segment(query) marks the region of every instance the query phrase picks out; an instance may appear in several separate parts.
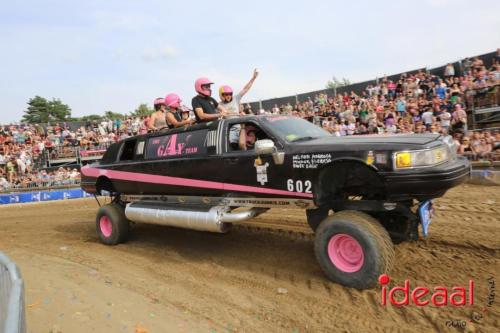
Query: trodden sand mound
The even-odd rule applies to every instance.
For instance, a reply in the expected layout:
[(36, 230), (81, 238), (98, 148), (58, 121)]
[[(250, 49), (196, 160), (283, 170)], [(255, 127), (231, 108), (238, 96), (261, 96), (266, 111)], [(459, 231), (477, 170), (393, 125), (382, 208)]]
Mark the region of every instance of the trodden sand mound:
[(437, 216), (433, 221), (428, 239), (396, 246), (397, 262), (390, 276), (395, 285), (403, 285), (405, 279), (409, 279), (412, 286), (467, 285), (470, 278), (475, 281), (475, 305), (465, 307), (381, 306), (381, 288), (363, 291), (349, 289), (330, 282), (323, 275), (313, 253), (313, 236), (306, 224), (304, 212), (299, 210), (273, 210), (223, 235), (142, 224), (134, 225), (129, 242), (116, 246), (106, 246), (99, 243), (95, 230), (95, 214), (98, 206), (92, 198), (46, 203), (0, 206), (0, 249), (18, 263), (24, 277), (28, 332), (253, 332), (451, 332), (464, 330), (448, 326), (450, 320), (465, 321), (465, 332), (496, 332), (500, 326), (499, 298), (488, 307), (488, 297), (491, 293), (487, 278), (496, 279), (497, 287), (500, 282), (500, 187), (465, 185), (452, 190), (436, 202)]

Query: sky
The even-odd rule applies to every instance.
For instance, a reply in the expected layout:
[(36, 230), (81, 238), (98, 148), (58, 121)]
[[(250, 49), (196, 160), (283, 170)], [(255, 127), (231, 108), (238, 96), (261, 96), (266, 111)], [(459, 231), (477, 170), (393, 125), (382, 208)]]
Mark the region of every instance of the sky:
[(57, 98), (70, 106), (74, 117), (92, 114), (102, 114), (107, 110), (124, 113), (131, 112), (141, 103), (151, 103), (156, 98), (175, 91), (187, 106), (195, 94), (193, 81), (203, 75), (215, 82), (214, 97), (219, 86), (227, 83), (238, 93), (250, 78), (254, 68), (259, 68), (259, 77), (243, 102), (286, 96), (321, 89), (332, 76), (348, 78), (352, 83), (422, 67), (435, 67), (470, 56), (495, 51), (500, 45), (500, 1), (469, 0), (375, 1), (366, 0), (354, 1), (293, 1), (180, 1), (158, 0), (14, 1), (0, 0), (0, 96), (2, 104), (0, 111), (0, 124), (19, 122), (29, 99), (37, 95), (50, 99)]

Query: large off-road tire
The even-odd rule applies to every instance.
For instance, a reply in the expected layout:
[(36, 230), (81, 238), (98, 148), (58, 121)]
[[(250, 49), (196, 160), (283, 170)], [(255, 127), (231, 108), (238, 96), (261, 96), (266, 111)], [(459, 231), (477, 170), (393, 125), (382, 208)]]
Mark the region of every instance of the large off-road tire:
[(377, 220), (365, 213), (346, 210), (327, 217), (318, 227), (315, 238), (315, 252), (318, 262), (329, 279), (342, 285), (359, 289), (367, 289), (375, 286), (380, 275), (389, 272), (393, 265), (394, 259), (394, 248), (388, 233)]
[(98, 211), (96, 218), (96, 225), (97, 233), (101, 242), (107, 245), (115, 245), (127, 241), (129, 233), (130, 223), (126, 217), (122, 206), (116, 203), (113, 203), (102, 206)]

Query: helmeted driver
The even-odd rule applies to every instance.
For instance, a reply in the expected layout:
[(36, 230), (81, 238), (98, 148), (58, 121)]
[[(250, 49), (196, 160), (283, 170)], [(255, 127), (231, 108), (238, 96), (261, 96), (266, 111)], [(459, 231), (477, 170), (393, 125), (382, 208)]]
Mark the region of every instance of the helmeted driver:
[(239, 149), (243, 151), (250, 150), (254, 149), (255, 142), (257, 141), (257, 137), (256, 134), (257, 130), (254, 126), (242, 124), (241, 126), (241, 130), (239, 134)]
[(211, 96), (212, 93), (211, 86), (213, 83), (207, 77), (198, 78), (195, 82), (195, 90), (199, 94), (192, 99), (192, 105), (195, 115), (197, 123), (206, 122), (214, 120), (224, 116), (227, 114), (226, 110), (213, 98)]

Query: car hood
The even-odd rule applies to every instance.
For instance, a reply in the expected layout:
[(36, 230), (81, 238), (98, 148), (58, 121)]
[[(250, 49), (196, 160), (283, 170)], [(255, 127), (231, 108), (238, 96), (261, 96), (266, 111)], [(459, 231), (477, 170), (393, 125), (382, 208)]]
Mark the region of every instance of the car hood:
[(352, 149), (356, 147), (362, 147), (365, 149), (391, 149), (420, 149), (425, 147), (438, 139), (441, 135), (437, 134), (376, 134), (374, 135), (364, 135), (344, 136), (340, 137), (330, 136), (293, 143), (290, 143), (294, 146), (299, 149), (306, 146), (311, 147), (324, 148), (328, 147), (331, 149), (335, 147)]

